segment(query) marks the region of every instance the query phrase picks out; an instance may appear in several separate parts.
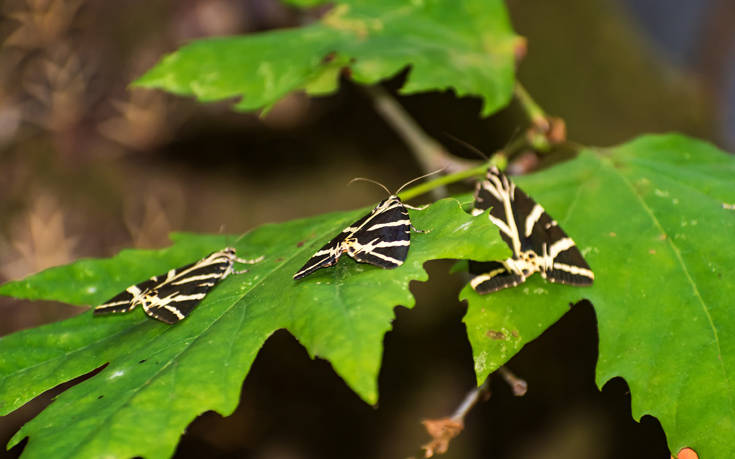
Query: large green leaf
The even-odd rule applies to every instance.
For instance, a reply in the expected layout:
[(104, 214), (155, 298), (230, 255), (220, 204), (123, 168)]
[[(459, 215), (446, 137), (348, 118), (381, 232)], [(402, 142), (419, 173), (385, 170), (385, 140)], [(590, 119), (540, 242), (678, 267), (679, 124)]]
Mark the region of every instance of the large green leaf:
[[(90, 311), (68, 320), (0, 338), (0, 412), (6, 414), (49, 388), (109, 363), (100, 373), (61, 394), (56, 401), (15, 435), (11, 445), (30, 435), (25, 454), (30, 457), (168, 457), (188, 423), (205, 410), (214, 410), (227, 416), (236, 408), (242, 383), (262, 343), (276, 330), (286, 327), (312, 355), (328, 359), (337, 373), (363, 398), (372, 404), (377, 400), (376, 383), (381, 358), (383, 334), (390, 329), (394, 305), (413, 306), (414, 300), (408, 288), (409, 281), (428, 279), (422, 263), (432, 259), (477, 257), (491, 259), (510, 254), (498, 237), (491, 237), (493, 225), (486, 219), (475, 219), (464, 212), (456, 199), (441, 200), (423, 211), (410, 211), (415, 227), (432, 231), (414, 235), (406, 263), (392, 271), (354, 262), (346, 256), (337, 266), (317, 272), (298, 282), (291, 277), (322, 244), (363, 214), (365, 210), (329, 214), (281, 224), (264, 225), (248, 234), (235, 245), (243, 257), (266, 256), (265, 261), (251, 266), (249, 273), (229, 277), (210, 293), (186, 320), (172, 327), (146, 317), (140, 309), (122, 316), (93, 317)], [(130, 284), (194, 260), (233, 241), (231, 237), (219, 236), (176, 235), (174, 247), (159, 251), (125, 251), (108, 260), (85, 260), (63, 267), (53, 268), (22, 281), (2, 285), (0, 294), (33, 299), (53, 299), (79, 304), (99, 304)]]
[(735, 262), (733, 244), (735, 233), (735, 212), (723, 205), (735, 203), (735, 159), (710, 145), (678, 135), (646, 136), (612, 149), (582, 152), (577, 159), (544, 172), (517, 179), (517, 183), (547, 209), (575, 240), (596, 274), (595, 285), (585, 289), (545, 283), (538, 275), (519, 287), (480, 297), (467, 287), (460, 295), (469, 301), (466, 323), (474, 354), (478, 383), (555, 321), (575, 302), (583, 298), (591, 300), (597, 313), (600, 345), (596, 379), (600, 387), (613, 377), (623, 376), (631, 389), (633, 417), (651, 414), (660, 420), (674, 454), (687, 445), (704, 458), (731, 457), (735, 434)]
[(349, 67), (351, 77), (357, 82), (371, 84), (392, 76), (410, 64), (411, 71), (401, 92), (408, 93), (453, 88), (458, 95), (473, 95), (483, 98), (483, 114), (488, 115), (508, 102), (512, 93), (514, 75), (514, 46), (518, 37), (513, 34), (503, 0), (426, 0), (409, 2), (401, 0), (342, 0), (317, 23), (305, 27), (243, 36), (197, 40), (168, 55), (136, 82), (138, 86), (157, 88), (184, 95), (194, 95), (204, 102), (242, 96), (235, 108), (242, 110), (267, 108), (292, 91), (303, 90), (317, 94), (333, 92), (337, 87), (340, 68)]

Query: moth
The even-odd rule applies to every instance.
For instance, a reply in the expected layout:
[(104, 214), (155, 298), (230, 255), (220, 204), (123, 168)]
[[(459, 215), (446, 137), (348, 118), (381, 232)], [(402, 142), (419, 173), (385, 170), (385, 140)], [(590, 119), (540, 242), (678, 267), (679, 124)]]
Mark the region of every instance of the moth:
[(236, 256), (236, 250), (230, 246), (219, 251), (214, 252), (194, 263), (178, 268), (169, 270), (167, 273), (155, 276), (138, 284), (132, 285), (103, 304), (95, 308), (94, 315), (113, 313), (128, 313), (140, 304), (147, 315), (168, 324), (174, 324), (186, 318), (212, 288), (231, 274), (241, 274), (248, 270), (234, 271), (234, 263), (253, 264), (263, 260), (263, 256), (250, 260), (242, 259)]
[(411, 223), (407, 209), (423, 210), (428, 206), (416, 207), (406, 204), (397, 196), (404, 187), (415, 181), (441, 171), (437, 171), (414, 179), (401, 186), (395, 193), (391, 193), (386, 187), (379, 183), (368, 179), (360, 178), (353, 179), (350, 183), (359, 180), (375, 183), (384, 188), (391, 195), (376, 206), (369, 213), (347, 227), (312, 256), (292, 278), (300, 279), (319, 269), (335, 265), (344, 252), (358, 262), (371, 264), (386, 269), (392, 269), (403, 265), (409, 251), (411, 231), (422, 233), (427, 231), (416, 230)]
[(552, 282), (580, 286), (592, 285), (594, 278), (594, 274), (574, 242), (544, 209), (511, 181), (504, 173), (493, 166), (488, 169), (485, 180), (478, 182), (474, 197), (473, 215), (479, 215), (492, 206), (488, 217), (499, 228), (501, 237), (512, 250), (513, 256), (505, 260), (483, 263), (470, 261), (470, 272), (477, 275), (470, 282), (473, 289), (482, 295), (522, 283), (532, 274), (538, 272), (545, 279)]

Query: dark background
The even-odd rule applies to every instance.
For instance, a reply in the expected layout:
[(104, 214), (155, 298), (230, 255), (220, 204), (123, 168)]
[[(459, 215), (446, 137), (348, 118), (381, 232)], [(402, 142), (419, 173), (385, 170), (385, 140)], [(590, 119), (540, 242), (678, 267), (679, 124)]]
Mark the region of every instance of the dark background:
[[(297, 94), (284, 99), (267, 118), (230, 112), (226, 103), (204, 105), (158, 92), (126, 89), (126, 85), (170, 50), (195, 37), (250, 32), (296, 25), (311, 17), (272, 0), (147, 1), (13, 0), (0, 2), (0, 283), (85, 256), (109, 256), (126, 247), (153, 248), (166, 246), (172, 230), (239, 233), (260, 224), (363, 206), (383, 198), (383, 191), (369, 185), (344, 186), (354, 176), (377, 178), (391, 189), (424, 172), (361, 90), (345, 81), (338, 95), (311, 100)], [(570, 140), (593, 145), (613, 145), (645, 132), (678, 131), (708, 139), (727, 149), (735, 145), (735, 4), (728, 0), (692, 1), (684, 0), (508, 0), (514, 28), (528, 39), (528, 55), (519, 67), (519, 78), (548, 113), (565, 118)], [(418, 304), (412, 311), (397, 306), (394, 330), (386, 335), (378, 407), (369, 407), (345, 386), (324, 360), (311, 361), (302, 347), (284, 330), (267, 341), (245, 382), (240, 408), (228, 419), (208, 412), (193, 423), (179, 445), (178, 457), (243, 457), (263, 459), (409, 457), (428, 439), (419, 420), (449, 415), (475, 383), (471, 354), (461, 319), (467, 306), (455, 300), (464, 280), (447, 274), (448, 262), (429, 262), (430, 283), (412, 283)], [(470, 412), (465, 430), (452, 444), (446, 458), (669, 458), (664, 435), (656, 419), (631, 420), (628, 386), (617, 378), (598, 391), (594, 383), (597, 342), (594, 309), (583, 302), (514, 358), (508, 366), (529, 382), (528, 395), (516, 399), (500, 378), (492, 382), (493, 397)], [(502, 147), (526, 119), (514, 105), (487, 119), (478, 119), (479, 101), (445, 92), (399, 98), (400, 102), (428, 133), (461, 155), (472, 157), (445, 138), (447, 132), (488, 153)], [(29, 302), (0, 297), (0, 335), (73, 316), (82, 309), (52, 302)], [(50, 400), (49, 393), (0, 420), (0, 439), (3, 443)], [(405, 73), (388, 82), (389, 89), (399, 87)], [(6, 454), (19, 456), (22, 444)]]

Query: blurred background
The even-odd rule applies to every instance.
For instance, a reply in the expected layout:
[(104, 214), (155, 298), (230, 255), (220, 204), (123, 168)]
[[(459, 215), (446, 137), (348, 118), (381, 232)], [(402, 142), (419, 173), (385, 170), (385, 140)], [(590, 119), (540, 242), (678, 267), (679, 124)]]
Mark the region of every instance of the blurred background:
[[(201, 104), (159, 92), (127, 89), (127, 85), (164, 55), (189, 40), (204, 36), (249, 33), (311, 22), (317, 13), (299, 11), (272, 0), (177, 0), (109, 2), (81, 0), (5, 0), (0, 6), (0, 283), (83, 257), (108, 257), (125, 247), (152, 248), (167, 246), (169, 231), (241, 233), (257, 225), (368, 205), (385, 197), (379, 188), (367, 185), (344, 186), (353, 176), (373, 177), (392, 189), (423, 172), (406, 147), (374, 109), (364, 92), (345, 80), (338, 94), (317, 100), (294, 94), (278, 104), (266, 118), (231, 112), (226, 103)], [(678, 131), (707, 139), (732, 152), (735, 145), (735, 4), (729, 0), (507, 0), (515, 30), (528, 39), (528, 52), (519, 69), (519, 78), (547, 112), (565, 119), (570, 140), (593, 145), (613, 145), (645, 132)], [(207, 412), (191, 425), (179, 446), (176, 457), (242, 457), (264, 459), (410, 457), (429, 439), (419, 420), (449, 415), (475, 383), (471, 354), (461, 319), (467, 306), (455, 300), (464, 280), (447, 274), (449, 262), (430, 262), (431, 283), (411, 285), (419, 301), (413, 311), (397, 306), (394, 330), (386, 336), (378, 407), (367, 406), (320, 360), (313, 361), (288, 333), (280, 331), (265, 344), (245, 382), (240, 408), (228, 418)], [(508, 366), (529, 383), (528, 395), (516, 399), (500, 378), (492, 383), (493, 397), (470, 412), (465, 430), (452, 444), (446, 458), (669, 458), (664, 435), (656, 419), (631, 420), (628, 388), (623, 380), (612, 380), (600, 393), (594, 383), (597, 340), (593, 307), (583, 302), (512, 360)], [(488, 153), (502, 147), (526, 120), (514, 104), (492, 117), (479, 119), (480, 101), (446, 92), (398, 98), (400, 102), (427, 132), (459, 154), (473, 158), (445, 136), (451, 134)], [(0, 297), (0, 335), (69, 317), (85, 309), (51, 302), (29, 302)], [(53, 391), (0, 420), (0, 441), (4, 445), (20, 425), (48, 404)], [(401, 86), (405, 72), (385, 84), (391, 91)], [(24, 444), (0, 455), (19, 456)]]

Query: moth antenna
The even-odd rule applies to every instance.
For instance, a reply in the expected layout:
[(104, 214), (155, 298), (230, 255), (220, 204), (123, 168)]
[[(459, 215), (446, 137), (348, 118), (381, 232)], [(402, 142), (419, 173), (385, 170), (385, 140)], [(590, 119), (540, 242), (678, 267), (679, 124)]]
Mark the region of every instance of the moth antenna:
[[(234, 246), (237, 241), (239, 241), (239, 237), (234, 243), (232, 242), (229, 234), (225, 234), (226, 238), (226, 243), (225, 247), (230, 247)], [(226, 229), (226, 225), (222, 224), (221, 224), (218, 230), (218, 233), (223, 234), (224, 234)]]
[(489, 157), (483, 152), (474, 146), (464, 140), (460, 139), (453, 135), (445, 132), (444, 134), (452, 140), (458, 143), (474, 153), (478, 154), (481, 157), (487, 161), (489, 161)]
[(394, 194), (394, 195), (398, 195), (405, 187), (419, 180), (427, 177), (441, 172), (445, 170), (446, 166), (441, 168), (434, 171), (421, 176), (415, 178), (403, 184)]
[(248, 234), (248, 231), (244, 231), (246, 232), (241, 233), (241, 235), (235, 239), (235, 241), (231, 244), (234, 245), (238, 242), (247, 234)]
[[(230, 240), (230, 234), (226, 235), (227, 237), (226, 247), (231, 247), (237, 244), (248, 232), (249, 231), (246, 231), (242, 233), (233, 241)], [(225, 231), (225, 225), (223, 224), (224, 225), (220, 225), (219, 232), (220, 233), (224, 233)]]
[(521, 129), (521, 127), (517, 125), (507, 143), (511, 143), (516, 137)]
[(517, 137), (520, 130), (520, 126), (516, 126), (512, 134), (504, 145), (502, 150), (505, 150), (508, 146), (512, 144), (513, 142)]
[(371, 179), (362, 177), (357, 177), (355, 178), (354, 178), (348, 182), (348, 186), (352, 184), (353, 182), (358, 181), (364, 181), (376, 184), (381, 187), (391, 196), (391, 192), (381, 183)]

